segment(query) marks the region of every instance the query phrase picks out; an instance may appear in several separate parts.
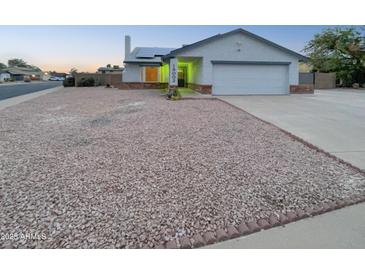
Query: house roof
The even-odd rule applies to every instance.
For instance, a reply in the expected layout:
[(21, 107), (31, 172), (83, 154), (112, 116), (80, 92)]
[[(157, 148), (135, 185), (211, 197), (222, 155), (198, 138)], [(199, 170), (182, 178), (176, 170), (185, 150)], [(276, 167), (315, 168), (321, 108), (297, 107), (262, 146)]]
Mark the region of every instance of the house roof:
[(174, 48), (149, 47), (148, 47), (136, 47), (130, 54), (126, 60), (124, 60), (124, 63), (154, 63), (158, 64), (163, 62), (162, 61), (161, 57), (171, 52)]
[(160, 56), (160, 57), (170, 53), (175, 48), (170, 48), (152, 47), (140, 47), (138, 51), (136, 53), (136, 58), (152, 58)]
[(184, 45), (183, 47), (173, 50), (168, 54), (163, 57), (165, 59), (173, 57), (175, 57), (180, 53), (200, 46), (225, 37), (229, 35), (237, 33), (241, 33), (248, 36), (252, 38), (260, 41), (270, 46), (274, 47), (287, 53), (295, 56), (300, 60), (305, 60), (309, 59), (307, 57), (296, 52), (279, 45), (266, 39), (262, 37), (245, 30), (241, 28), (239, 28), (232, 31), (227, 32), (223, 34), (218, 34), (213, 36), (188, 45)]
[(39, 75), (44, 73), (41, 71), (35, 70), (31, 68), (19, 67), (9, 67), (4, 69), (3, 68), (2, 72), (7, 72), (11, 74), (18, 75)]

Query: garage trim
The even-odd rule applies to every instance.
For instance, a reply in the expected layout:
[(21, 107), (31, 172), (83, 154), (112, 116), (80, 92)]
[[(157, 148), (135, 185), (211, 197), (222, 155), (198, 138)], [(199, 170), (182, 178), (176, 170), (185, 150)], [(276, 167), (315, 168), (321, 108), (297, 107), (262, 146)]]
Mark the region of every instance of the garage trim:
[(211, 63), (214, 64), (220, 64), (243, 65), (289, 65), (292, 63), (290, 62), (285, 62), (267, 61), (234, 61), (216, 60), (212, 60)]

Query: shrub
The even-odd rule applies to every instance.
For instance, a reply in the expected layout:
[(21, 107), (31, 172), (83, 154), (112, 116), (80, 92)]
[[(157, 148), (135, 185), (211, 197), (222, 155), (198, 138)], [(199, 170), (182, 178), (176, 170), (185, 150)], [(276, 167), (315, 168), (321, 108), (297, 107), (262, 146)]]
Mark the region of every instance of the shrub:
[(63, 86), (66, 87), (74, 87), (75, 85), (75, 78), (73, 77), (68, 77), (70, 78), (65, 78), (65, 80), (63, 82)]
[(83, 87), (90, 87), (95, 86), (95, 80), (92, 78), (82, 78), (78, 81), (77, 85), (78, 83), (78, 86)]

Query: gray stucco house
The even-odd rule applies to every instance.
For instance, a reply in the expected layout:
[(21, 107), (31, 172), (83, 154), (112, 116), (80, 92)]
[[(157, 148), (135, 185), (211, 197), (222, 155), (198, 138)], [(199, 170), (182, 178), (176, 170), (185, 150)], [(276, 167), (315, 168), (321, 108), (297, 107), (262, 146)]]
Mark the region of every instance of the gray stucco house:
[(147, 88), (164, 88), (170, 86), (188, 87), (203, 93), (210, 93), (214, 95), (238, 95), (261, 94), (288, 94), (292, 91), (298, 92), (302, 88), (298, 85), (299, 61), (307, 59), (302, 55), (240, 28), (223, 34), (216, 35), (189, 45), (185, 45), (178, 49), (162, 48), (136, 47), (132, 52), (130, 36), (125, 37), (125, 55), (122, 88), (126, 89)]

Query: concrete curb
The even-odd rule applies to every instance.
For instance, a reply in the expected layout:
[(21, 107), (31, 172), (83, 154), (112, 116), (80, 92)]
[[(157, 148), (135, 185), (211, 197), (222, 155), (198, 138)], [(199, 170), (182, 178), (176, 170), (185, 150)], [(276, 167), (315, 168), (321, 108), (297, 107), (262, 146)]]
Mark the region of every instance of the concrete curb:
[[(322, 214), (348, 206), (360, 203), (365, 202), (365, 194), (363, 195), (356, 195), (351, 198), (325, 203), (312, 207), (304, 209), (298, 209), (294, 211), (289, 211), (277, 213), (273, 213), (269, 218), (260, 218), (249, 222), (243, 221), (238, 225), (231, 224), (219, 229), (216, 231), (208, 231), (203, 235), (197, 234), (190, 238), (188, 237), (173, 239), (158, 248), (195, 248), (220, 242), (226, 240), (248, 235), (257, 232), (278, 226), (282, 226), (305, 218), (312, 217)], [(320, 153), (323, 153), (329, 157), (344, 164), (365, 176), (365, 171), (335, 156), (291, 133), (282, 129), (275, 125), (251, 114), (240, 108), (218, 98), (196, 98), (199, 100), (218, 100), (255, 118), (278, 129), (293, 139), (315, 150)], [(194, 98), (188, 98), (191, 100), (196, 99)]]

